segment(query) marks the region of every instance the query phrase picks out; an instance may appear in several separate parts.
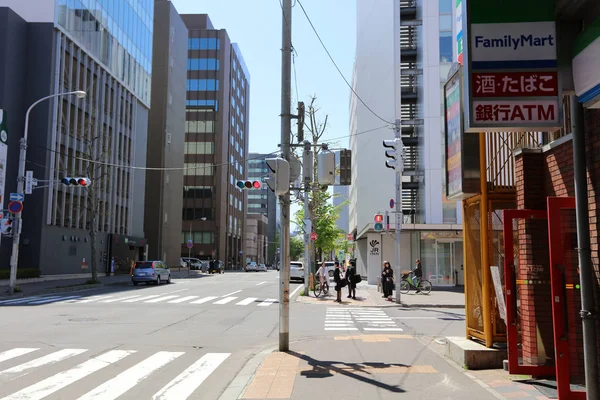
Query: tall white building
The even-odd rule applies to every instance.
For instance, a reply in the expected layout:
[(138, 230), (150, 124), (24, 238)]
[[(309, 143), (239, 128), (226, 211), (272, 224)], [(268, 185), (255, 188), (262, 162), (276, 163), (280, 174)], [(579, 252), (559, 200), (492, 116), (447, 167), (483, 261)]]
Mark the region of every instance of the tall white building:
[[(355, 254), (359, 271), (368, 277), (368, 282), (375, 285), (383, 261), (388, 260), (395, 265), (394, 236), (395, 218), (389, 203), (395, 196), (394, 170), (386, 168), (382, 140), (394, 138), (393, 122), (400, 118), (402, 135), (406, 151), (405, 171), (403, 179), (403, 219), (400, 266), (407, 271), (418, 257), (423, 262), (426, 277), (436, 284), (461, 284), (463, 254), (460, 203), (446, 200), (445, 187), (443, 86), (456, 54), (454, 47), (454, 0), (399, 0), (374, 3), (369, 0), (357, 0), (357, 42), (353, 81), (353, 87), (358, 96), (351, 94), (350, 107), (350, 143), (353, 159), (353, 174), (349, 197), (349, 228), (356, 236)], [(376, 213), (390, 211), (390, 233), (378, 233), (373, 230), (373, 217)]]

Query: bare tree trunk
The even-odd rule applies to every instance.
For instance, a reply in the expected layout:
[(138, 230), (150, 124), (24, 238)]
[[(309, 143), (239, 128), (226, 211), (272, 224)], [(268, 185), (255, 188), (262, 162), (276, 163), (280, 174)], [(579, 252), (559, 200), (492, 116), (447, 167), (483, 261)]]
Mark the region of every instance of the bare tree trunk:
[(98, 281), (97, 249), (97, 219), (99, 204), (99, 200), (97, 197), (95, 189), (88, 187), (88, 210), (91, 216), (88, 218), (89, 226), (90, 245), (91, 255), (91, 261), (90, 259), (92, 278), (90, 279), (94, 282)]

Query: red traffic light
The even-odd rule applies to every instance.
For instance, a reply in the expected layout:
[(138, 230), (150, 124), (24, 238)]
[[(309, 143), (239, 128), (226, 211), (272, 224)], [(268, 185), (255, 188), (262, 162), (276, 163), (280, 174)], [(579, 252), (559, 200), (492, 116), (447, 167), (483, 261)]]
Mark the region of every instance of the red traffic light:
[(255, 189), (260, 189), (261, 187), (261, 183), (258, 181), (253, 181), (253, 183), (252, 184)]
[(80, 186), (87, 186), (87, 182), (86, 180), (82, 178), (83, 179), (78, 179), (78, 181), (77, 181)]
[(376, 214), (374, 217), (374, 222), (379, 223), (383, 222), (383, 215), (381, 214)]

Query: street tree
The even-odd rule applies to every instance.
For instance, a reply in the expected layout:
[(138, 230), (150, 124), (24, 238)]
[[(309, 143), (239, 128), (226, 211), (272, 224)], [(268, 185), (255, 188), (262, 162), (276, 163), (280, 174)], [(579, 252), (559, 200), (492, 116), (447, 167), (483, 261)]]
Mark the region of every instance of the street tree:
[(304, 249), (304, 244), (302, 239), (296, 236), (290, 239), (290, 260), (297, 260), (302, 256)]

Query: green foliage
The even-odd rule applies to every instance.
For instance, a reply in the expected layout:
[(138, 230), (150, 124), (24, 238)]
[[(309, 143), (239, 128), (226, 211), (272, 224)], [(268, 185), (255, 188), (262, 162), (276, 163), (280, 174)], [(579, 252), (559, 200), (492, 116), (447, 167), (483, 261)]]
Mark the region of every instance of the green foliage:
[[(18, 268), (17, 271), (17, 279), (21, 279), (40, 278), (40, 270), (37, 268)], [(0, 280), (4, 280), (9, 279), (10, 275), (10, 269), (0, 269)]]
[(302, 255), (304, 250), (304, 245), (303, 240), (299, 237), (292, 237), (290, 241), (290, 260), (294, 261), (299, 259)]

